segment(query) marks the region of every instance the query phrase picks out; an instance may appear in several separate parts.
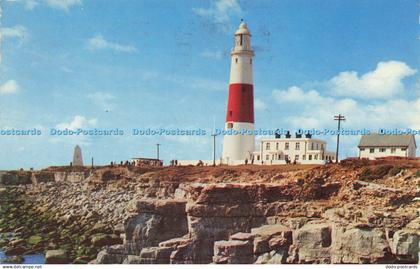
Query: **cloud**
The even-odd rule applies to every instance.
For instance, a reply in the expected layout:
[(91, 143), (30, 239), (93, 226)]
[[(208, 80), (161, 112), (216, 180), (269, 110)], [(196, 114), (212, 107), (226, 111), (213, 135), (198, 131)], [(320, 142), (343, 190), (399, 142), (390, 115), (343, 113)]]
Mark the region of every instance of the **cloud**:
[(357, 72), (351, 71), (342, 72), (329, 81), (329, 85), (334, 93), (341, 96), (348, 96), (364, 98), (369, 98), (386, 99), (400, 94), (404, 91), (404, 86), (402, 82), (403, 79), (416, 73), (417, 70), (410, 68), (406, 63), (398, 61), (389, 61), (387, 62), (379, 62), (375, 70), (359, 76)]
[(227, 31), (229, 27), (227, 27), (230, 21), (230, 16), (235, 15), (240, 15), (242, 12), (239, 2), (236, 0), (216, 0), (212, 2), (210, 8), (194, 8), (192, 9), (194, 13), (201, 17), (209, 19), (213, 23), (223, 26), (225, 31)]
[(47, 6), (57, 9), (65, 10), (66, 11), (70, 9), (70, 8), (74, 6), (83, 5), (82, 0), (8, 0), (8, 2), (11, 2), (22, 3), (27, 10), (32, 10), (41, 3), (45, 4)]
[(213, 51), (215, 52), (209, 51), (205, 51), (201, 53), (200, 56), (204, 58), (211, 59), (215, 59), (217, 60), (222, 59), (223, 55), (224, 54), (220, 51)]
[(286, 103), (322, 103), (327, 102), (326, 97), (322, 97), (318, 92), (313, 90), (305, 92), (300, 88), (296, 86), (292, 86), (286, 90), (279, 90), (277, 89), (273, 90), (272, 94), (276, 101), (283, 104)]
[(17, 39), (19, 42), (19, 44), (22, 44), (28, 37), (29, 36), (27, 30), (24, 26), (18, 25), (17, 26), (11, 27), (5, 27), (1, 28), (1, 38), (4, 39), (9, 39), (7, 38), (13, 39)]
[[(420, 130), (420, 96), (413, 100), (409, 100), (398, 98), (376, 102), (363, 103), (351, 98), (325, 96), (314, 90), (305, 90), (295, 86), (283, 91), (275, 90), (273, 93), (274, 100), (280, 105), (277, 111), (283, 116), (272, 124), (295, 130), (299, 128), (308, 129), (314, 128), (321, 130), (325, 128), (336, 130), (337, 126), (337, 122), (333, 120), (333, 116), (340, 113), (346, 117), (346, 121), (342, 123), (342, 128), (347, 129), (358, 130), (367, 129), (375, 132), (380, 128), (384, 128), (393, 130), (394, 128), (403, 129), (410, 128), (414, 130)], [(343, 157), (356, 156), (357, 152), (355, 148), (359, 140), (359, 136), (346, 136), (341, 139), (342, 147)], [(328, 148), (333, 150), (335, 141), (335, 136), (326, 135), (319, 138), (328, 141)], [(291, 92), (291, 97), (286, 95)], [(289, 104), (284, 100), (290, 100)]]
[(39, 3), (35, 0), (26, 0), (25, 3), (25, 8), (29, 10), (33, 10), (38, 4)]
[(73, 130), (81, 128), (91, 127), (96, 125), (97, 124), (97, 120), (96, 118), (88, 119), (85, 117), (80, 115), (76, 115), (72, 121), (67, 123), (68, 122), (63, 122), (56, 125), (57, 128), (60, 129), (66, 129)]
[(19, 86), (15, 80), (9, 80), (1, 85), (0, 86), (0, 93), (1, 95), (12, 94), (17, 93), (19, 89)]
[(260, 110), (264, 110), (268, 107), (267, 106), (261, 99), (256, 98), (254, 101), (254, 105), (255, 109)]
[(287, 116), (285, 121), (294, 128), (326, 128), (333, 124), (333, 116), (340, 113), (346, 116), (347, 120), (345, 125), (349, 128), (363, 128), (372, 129), (392, 127), (399, 128), (407, 128), (420, 129), (420, 118), (417, 116), (420, 115), (420, 98), (414, 100), (396, 99), (388, 100), (378, 103), (362, 104), (351, 98), (345, 98), (324, 96), (314, 90), (304, 90), (298, 87), (294, 86), (284, 91), (278, 90), (274, 90), (272, 94), (276, 102), (283, 105), (288, 103), (299, 109), (291, 109), (292, 114)]
[(124, 45), (107, 41), (101, 34), (98, 34), (88, 40), (87, 43), (87, 48), (91, 50), (113, 50), (119, 52), (133, 53), (137, 52), (137, 50), (134, 46), (130, 45)]
[(110, 110), (115, 108), (115, 104), (111, 102), (115, 99), (115, 96), (112, 95), (108, 93), (100, 92), (96, 92), (87, 95), (87, 98), (93, 101), (95, 105), (99, 106), (101, 108), (104, 110)]
[(82, 5), (82, 1), (80, 0), (45, 0), (45, 3), (49, 6), (58, 9), (67, 10), (73, 6)]

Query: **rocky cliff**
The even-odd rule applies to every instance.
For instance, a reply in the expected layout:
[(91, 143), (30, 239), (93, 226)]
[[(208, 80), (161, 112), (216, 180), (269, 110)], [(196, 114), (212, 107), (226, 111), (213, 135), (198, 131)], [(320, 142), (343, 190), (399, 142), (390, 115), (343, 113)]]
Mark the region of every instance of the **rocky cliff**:
[[(36, 181), (30, 179), (30, 184), (7, 189), (8, 193), (12, 192), (25, 201), (28, 207), (39, 215), (49, 214), (49, 220), (56, 222), (58, 231), (69, 231), (70, 246), (63, 248), (64, 241), (59, 237), (42, 240), (38, 247), (43, 251), (63, 249), (67, 262), (118, 263), (364, 263), (418, 263), (420, 231), (419, 202), (420, 162), (415, 160), (382, 160), (373, 162), (357, 161), (348, 161), (341, 164), (314, 167), (294, 165), (271, 167), (246, 166), (238, 167), (172, 167), (143, 169), (132, 167), (106, 167), (85, 171), (77, 171), (78, 175), (62, 175), (67, 172), (50, 170), (38, 172)], [(27, 250), (31, 248), (27, 243), (31, 235), (23, 233), (26, 223), (16, 223), (1, 230), (18, 233), (25, 243), (14, 244)], [(2, 222), (11, 223), (15, 219), (8, 214)], [(7, 239), (3, 244), (7, 250), (14, 247)], [(38, 176), (43, 173), (53, 173), (54, 176)], [(46, 233), (40, 232), (40, 237), (44, 237)], [(70, 235), (77, 229), (74, 237)]]

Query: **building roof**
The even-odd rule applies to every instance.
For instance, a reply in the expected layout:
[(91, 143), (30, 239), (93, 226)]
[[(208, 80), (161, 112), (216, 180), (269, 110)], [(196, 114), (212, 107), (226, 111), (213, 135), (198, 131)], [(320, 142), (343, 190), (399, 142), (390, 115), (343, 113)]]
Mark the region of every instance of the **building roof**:
[(375, 134), (372, 134), (368, 135), (362, 135), (361, 139), (359, 143), (358, 147), (378, 147), (407, 146), (407, 147), (410, 145), (412, 138), (414, 141), (415, 148), (416, 146), (414, 135), (387, 135)]
[(235, 33), (235, 35), (243, 34), (250, 35), (250, 33), (247, 27), (247, 24), (245, 22), (241, 22), (238, 29)]

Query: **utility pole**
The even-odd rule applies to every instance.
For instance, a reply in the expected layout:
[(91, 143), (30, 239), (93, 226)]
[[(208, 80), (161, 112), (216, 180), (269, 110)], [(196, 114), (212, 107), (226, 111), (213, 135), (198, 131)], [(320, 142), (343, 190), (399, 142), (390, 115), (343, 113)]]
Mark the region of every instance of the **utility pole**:
[(156, 145), (157, 147), (157, 160), (161, 160), (158, 158), (160, 158), (159, 153), (159, 149), (161, 144), (157, 143)]
[(334, 120), (338, 121), (338, 129), (337, 138), (336, 155), (336, 163), (338, 163), (339, 146), (340, 131), (341, 127), (341, 121), (345, 121), (345, 116), (340, 114), (334, 116)]
[(217, 136), (215, 133), (211, 135), (213, 138), (213, 166), (216, 166), (216, 136)]

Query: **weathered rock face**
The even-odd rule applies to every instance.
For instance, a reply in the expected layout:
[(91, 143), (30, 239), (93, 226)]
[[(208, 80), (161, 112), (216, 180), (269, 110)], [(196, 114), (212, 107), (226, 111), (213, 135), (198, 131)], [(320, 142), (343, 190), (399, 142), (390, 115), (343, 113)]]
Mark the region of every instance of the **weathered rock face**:
[[(33, 212), (60, 226), (59, 232), (54, 233), (54, 245), (45, 239), (51, 231), (38, 223), (33, 223), (31, 215), (23, 223), (30, 226), (35, 224), (41, 236), (25, 231), (25, 226), (15, 220), (17, 212), (8, 207), (6, 221), (0, 220), (0, 228), (4, 233), (9, 231), (7, 227), (14, 223), (12, 231), (23, 238), (23, 244), (15, 240), (0, 241), (1, 246), (12, 253), (33, 250), (29, 242), (40, 249), (59, 249), (64, 244), (70, 263), (86, 263), (96, 256), (95, 263), (151, 264), (156, 263), (248, 263), (267, 264), (290, 263), (418, 263), (420, 229), (419, 202), (412, 199), (420, 194), (416, 188), (420, 179), (416, 175), (418, 167), (402, 169), (400, 173), (386, 176), (382, 173), (373, 177), (364, 177), (363, 164), (349, 164), (318, 167), (301, 171), (298, 166), (289, 167), (293, 172), (284, 172), (284, 167), (180, 167), (140, 169), (121, 166), (89, 169), (81, 168), (54, 168), (29, 173), (29, 185), (18, 187), (26, 196), (24, 200), (30, 201)], [(15, 170), (11, 175), (14, 182), (27, 182), (24, 172), (19, 181)], [(369, 168), (374, 174), (377, 169)]]
[(140, 200), (133, 200), (129, 206), (129, 215), (125, 220), (124, 224), (125, 230), (125, 236), (124, 244), (117, 248), (108, 248), (101, 252), (97, 260), (98, 263), (114, 263), (124, 261), (128, 263), (140, 262), (143, 263), (150, 263), (151, 259), (160, 259), (160, 252), (153, 249), (146, 249), (149, 247), (157, 247), (160, 242), (173, 238), (185, 235), (188, 231), (187, 226), (187, 218), (185, 209), (186, 201), (178, 199), (176, 200), (157, 200), (144, 199)]
[[(252, 229), (250, 233), (239, 233), (232, 235), (228, 241), (219, 241), (215, 243), (215, 255), (213, 259), (215, 263), (253, 263), (262, 264), (285, 263), (287, 256), (287, 252), (289, 247), (292, 242), (292, 231), (288, 227), (281, 225), (264, 225), (260, 227)], [(239, 245), (239, 251), (235, 250)], [(233, 248), (230, 251), (229, 248)]]
[[(162, 200), (142, 200), (132, 203), (133, 215), (126, 220), (126, 242), (120, 249), (125, 249), (126, 257), (116, 259), (125, 263), (297, 263), (379, 263), (403, 261), (408, 262), (416, 262), (419, 242), (419, 231), (407, 230), (399, 230), (390, 237), (386, 231), (393, 222), (378, 221), (375, 211), (361, 212), (356, 218), (348, 209), (336, 210), (321, 210), (317, 212), (305, 203), (301, 204), (297, 202), (293, 206), (286, 202), (294, 188), (267, 184), (182, 184), (175, 192), (186, 199), (181, 202)], [(292, 217), (286, 217), (286, 209), (299, 210), (303, 215), (296, 214)], [(172, 214), (171, 225), (165, 225), (161, 218)], [(369, 221), (380, 224), (376, 229)], [(183, 228), (174, 231), (173, 224)], [(183, 220), (175, 218), (175, 214), (182, 216)], [(158, 236), (155, 231), (156, 227), (160, 227)]]
[[(420, 235), (419, 230), (403, 229), (405, 230), (400, 230), (395, 233), (392, 238), (391, 245), (391, 250), (398, 260), (404, 262), (418, 261), (420, 250), (420, 244), (419, 246), (420, 239)], [(419, 224), (420, 226), (420, 221)]]
[(77, 182), (81, 182), (86, 179), (89, 175), (89, 172), (85, 171), (81, 172), (54, 172), (54, 180), (57, 182), (73, 182), (73, 183)]
[(311, 221), (306, 223), (302, 228), (298, 229), (293, 232), (293, 243), (291, 247), (289, 252), (290, 256), (288, 259), (289, 263), (331, 263), (331, 254), (332, 234), (331, 236), (332, 229), (331, 224), (320, 221)]
[(28, 184), (32, 183), (31, 180), (31, 172), (25, 171), (10, 171), (6, 172), (0, 172), (0, 184), (7, 185), (11, 185)]

